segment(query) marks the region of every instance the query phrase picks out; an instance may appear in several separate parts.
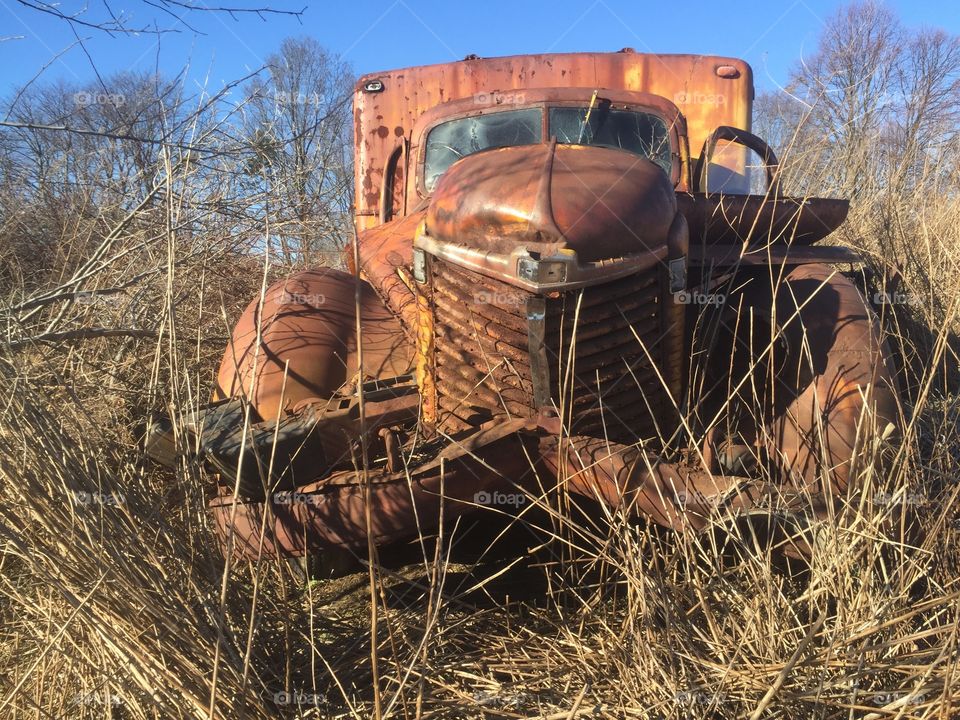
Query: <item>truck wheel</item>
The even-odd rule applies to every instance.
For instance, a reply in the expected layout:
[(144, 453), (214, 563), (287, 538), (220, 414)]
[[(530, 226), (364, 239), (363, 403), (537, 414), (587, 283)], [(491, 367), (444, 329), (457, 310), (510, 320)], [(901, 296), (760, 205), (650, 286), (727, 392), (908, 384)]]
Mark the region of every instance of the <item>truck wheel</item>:
[(831, 495), (842, 493), (864, 468), (880, 465), (880, 447), (889, 447), (896, 435), (898, 406), (892, 359), (875, 315), (855, 285), (838, 271), (822, 264), (793, 266), (777, 283), (770, 278), (770, 268), (736, 275), (722, 307), (702, 313), (697, 321), (702, 337), (693, 340), (695, 368), (691, 378), (692, 398), (703, 398), (694, 405), (699, 426), (708, 429), (708, 456), (717, 457), (732, 448), (749, 448), (780, 481), (814, 494)]

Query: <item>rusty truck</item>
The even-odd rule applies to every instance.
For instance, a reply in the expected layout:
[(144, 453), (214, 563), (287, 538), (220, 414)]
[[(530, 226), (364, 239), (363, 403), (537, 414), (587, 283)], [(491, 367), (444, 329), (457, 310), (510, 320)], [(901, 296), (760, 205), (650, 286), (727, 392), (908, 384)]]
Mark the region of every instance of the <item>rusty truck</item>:
[(875, 317), (848, 273), (861, 259), (852, 249), (822, 243), (847, 217), (847, 200), (783, 195), (775, 152), (750, 132), (754, 91), (751, 67), (742, 60), (714, 56), (645, 54), (627, 50), (482, 58), (368, 74), (358, 79), (354, 99), (355, 235), (346, 246), (343, 268), (317, 267), (294, 273), (253, 300), (239, 319), (220, 366), (211, 403), (174, 424), (158, 424), (151, 433), (147, 451), (171, 463), (184, 454), (212, 469), (217, 480), (209, 506), (225, 548), (234, 555), (292, 557), (387, 543), (431, 532), (446, 518), (482, 512), (508, 493), (543, 501), (569, 492), (678, 531), (703, 529), (715, 513), (775, 512), (770, 493), (790, 512), (816, 514), (857, 480), (859, 457), (878, 458), (878, 446), (895, 438), (897, 399), (890, 358)]

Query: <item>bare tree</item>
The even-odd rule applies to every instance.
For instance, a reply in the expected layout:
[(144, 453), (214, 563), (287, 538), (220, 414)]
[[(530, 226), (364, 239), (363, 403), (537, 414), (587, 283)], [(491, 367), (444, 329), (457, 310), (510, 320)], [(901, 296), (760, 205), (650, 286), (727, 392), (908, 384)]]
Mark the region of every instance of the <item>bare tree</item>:
[(901, 99), (888, 127), (888, 145), (890, 152), (889, 172), (887, 178), (888, 188), (895, 192), (902, 192), (918, 186), (927, 175), (926, 170), (930, 159), (940, 160), (954, 148), (960, 132), (960, 38), (949, 35), (941, 30), (923, 30), (910, 38), (901, 61), (896, 64), (895, 86)]
[(808, 116), (812, 130), (830, 146), (830, 178), (839, 191), (848, 196), (869, 193), (875, 186), (871, 171), (870, 151), (895, 105), (894, 91), (898, 56), (903, 39), (903, 28), (891, 11), (874, 0), (853, 3), (839, 10), (827, 23), (816, 54), (795, 71), (790, 84), (792, 93), (815, 108)]
[(814, 56), (798, 64), (783, 92), (761, 94), (756, 103), (757, 126), (782, 148), (784, 189), (794, 194), (835, 195), (852, 200), (848, 221), (839, 230), (841, 241), (866, 251), (871, 271), (866, 282), (878, 290), (891, 280), (912, 303), (878, 308), (888, 323), (893, 321), (903, 364), (920, 373), (936, 355), (937, 334), (928, 329), (947, 323), (955, 295), (956, 259), (955, 236), (957, 199), (960, 188), (960, 39), (941, 30), (906, 28), (889, 8), (873, 0), (859, 0), (843, 7), (827, 20)]
[(277, 241), (288, 263), (325, 263), (344, 244), (352, 196), (351, 100), (354, 77), (349, 67), (310, 37), (284, 40), (279, 51), (268, 58), (268, 74), (253, 81), (249, 89), (245, 126), (245, 132), (256, 159), (249, 170), (268, 187), (276, 223)]
[(789, 148), (784, 174), (796, 192), (833, 193), (856, 200), (872, 201), (917, 187), (931, 153), (942, 153), (957, 135), (960, 118), (960, 39), (939, 30), (912, 30), (905, 28), (891, 10), (875, 0), (863, 0), (844, 6), (828, 20), (814, 56), (798, 64), (784, 92), (762, 93), (756, 101), (757, 129), (782, 148)]

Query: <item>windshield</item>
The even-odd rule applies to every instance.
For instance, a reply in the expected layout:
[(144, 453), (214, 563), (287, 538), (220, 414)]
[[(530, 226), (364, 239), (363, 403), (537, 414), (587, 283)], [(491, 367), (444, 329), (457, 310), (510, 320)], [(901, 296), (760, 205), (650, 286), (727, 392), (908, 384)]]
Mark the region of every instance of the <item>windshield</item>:
[(427, 193), (432, 192), (438, 180), (451, 164), (463, 157), (487, 149), (540, 143), (542, 134), (542, 112), (538, 107), (518, 110), (497, 112), (449, 121), (436, 126), (429, 132), (426, 145), (424, 184)]
[[(591, 109), (586, 123), (588, 107), (553, 107), (548, 110), (549, 137), (556, 137), (558, 143), (591, 145), (621, 149), (648, 158), (659, 165), (669, 176), (671, 172), (670, 134), (664, 119), (647, 112), (611, 108), (605, 100)], [(423, 179), (426, 192), (431, 193), (440, 178), (453, 163), (463, 157), (489, 149), (542, 143), (542, 110), (535, 107), (495, 112), (443, 122), (430, 130), (427, 136)]]
[(646, 157), (661, 166), (669, 176), (671, 169), (671, 154), (669, 132), (663, 119), (653, 114), (638, 111), (610, 109), (601, 104), (592, 108), (589, 115), (589, 122), (586, 122), (588, 107), (554, 107), (549, 110), (550, 135), (556, 137), (559, 143), (592, 145), (621, 149)]

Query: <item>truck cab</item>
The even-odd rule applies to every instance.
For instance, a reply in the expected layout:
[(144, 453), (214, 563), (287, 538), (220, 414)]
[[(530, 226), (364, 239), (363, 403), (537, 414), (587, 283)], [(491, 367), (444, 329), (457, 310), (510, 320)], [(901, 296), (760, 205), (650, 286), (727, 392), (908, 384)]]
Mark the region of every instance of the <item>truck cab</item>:
[[(660, 117), (676, 144), (672, 178), (679, 191), (691, 190), (690, 174), (709, 135), (720, 125), (750, 131), (753, 95), (752, 70), (743, 60), (715, 56), (638, 54), (627, 47), (619, 52), (530, 55), (487, 59), (469, 58), (460, 62), (367, 74), (358, 81), (354, 98), (356, 221), (358, 229), (367, 229), (412, 211), (429, 193), (423, 170), (437, 170), (427, 161), (428, 139), (436, 127), (435, 143), (458, 126), (445, 124), (461, 118), (473, 118), (475, 127), (485, 116), (524, 109), (557, 107), (555, 125), (563, 140), (574, 140), (558, 123), (573, 116), (561, 107), (587, 109), (596, 94), (596, 129), (606, 125), (604, 117), (622, 118), (616, 110), (645, 109)], [(541, 124), (540, 142), (549, 141), (551, 128), (546, 115)], [(595, 142), (614, 139), (603, 135), (614, 130), (615, 122), (603, 129)], [(430, 160), (441, 158), (433, 147)], [(495, 117), (505, 122), (516, 115)], [(507, 142), (505, 136), (488, 142)]]

